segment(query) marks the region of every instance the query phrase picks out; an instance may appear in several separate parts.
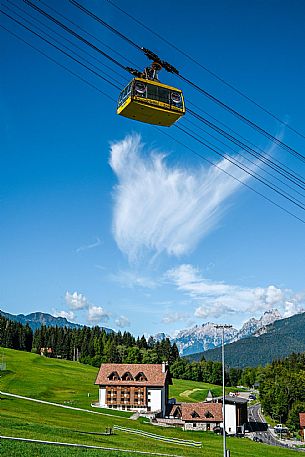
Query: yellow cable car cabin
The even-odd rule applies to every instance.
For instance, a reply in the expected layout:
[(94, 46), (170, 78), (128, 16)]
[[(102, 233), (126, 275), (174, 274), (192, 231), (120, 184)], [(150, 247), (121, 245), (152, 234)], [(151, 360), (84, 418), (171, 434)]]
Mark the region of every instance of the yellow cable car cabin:
[(117, 114), (135, 120), (146, 123), (168, 127), (172, 125), (181, 117), (185, 114), (185, 108), (183, 95), (181, 90), (161, 83), (156, 79), (148, 79), (145, 77), (136, 77), (121, 91), (118, 102)]

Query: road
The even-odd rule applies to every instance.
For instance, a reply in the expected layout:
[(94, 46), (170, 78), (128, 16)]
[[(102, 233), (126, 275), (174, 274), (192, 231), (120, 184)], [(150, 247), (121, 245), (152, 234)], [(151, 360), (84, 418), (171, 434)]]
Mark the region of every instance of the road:
[(253, 433), (253, 437), (257, 438), (263, 442), (274, 446), (289, 447), (286, 443), (284, 443), (278, 439), (276, 437), (269, 429), (267, 424), (262, 416), (260, 409), (260, 404), (256, 404), (252, 406), (249, 406), (248, 410), (249, 424), (249, 431)]

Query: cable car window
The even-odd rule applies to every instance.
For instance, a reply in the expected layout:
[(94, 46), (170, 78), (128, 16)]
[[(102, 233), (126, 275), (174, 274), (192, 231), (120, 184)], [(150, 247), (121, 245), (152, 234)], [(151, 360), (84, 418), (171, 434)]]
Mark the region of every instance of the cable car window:
[(124, 88), (120, 94), (118, 101), (118, 104), (119, 106), (123, 104), (129, 96), (131, 91), (131, 84), (132, 86), (131, 82), (129, 85)]
[(150, 99), (154, 100), (158, 100), (157, 86), (151, 84), (147, 84), (147, 98)]
[(169, 98), (170, 93), (169, 90), (161, 87), (158, 87), (158, 100), (161, 102), (169, 104), (170, 103)]

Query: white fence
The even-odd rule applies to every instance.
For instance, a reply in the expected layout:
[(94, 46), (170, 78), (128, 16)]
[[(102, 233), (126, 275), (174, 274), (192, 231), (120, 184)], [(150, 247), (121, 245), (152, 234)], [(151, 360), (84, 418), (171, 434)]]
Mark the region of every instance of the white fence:
[(161, 441), (167, 442), (180, 445), (196, 447), (201, 447), (202, 443), (191, 440), (187, 440), (176, 438), (169, 438), (164, 436), (151, 433), (143, 431), (143, 430), (128, 428), (115, 425), (112, 428), (124, 432), (138, 434), (147, 437)]

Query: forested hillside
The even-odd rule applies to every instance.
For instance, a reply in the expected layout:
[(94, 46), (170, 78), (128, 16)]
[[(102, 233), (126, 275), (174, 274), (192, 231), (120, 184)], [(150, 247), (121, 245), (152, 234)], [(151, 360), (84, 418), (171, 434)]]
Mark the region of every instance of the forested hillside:
[(297, 432), (299, 429), (299, 412), (305, 412), (305, 353), (301, 354), (293, 354), (284, 359), (275, 361), (271, 364), (260, 370), (257, 375), (260, 385), (259, 389), (261, 402), (265, 412), (271, 416), (276, 420), (280, 422), (286, 422), (291, 430)]
[[(8, 348), (33, 352), (38, 354), (42, 352), (49, 357), (74, 360), (97, 367), (103, 362), (112, 363), (160, 363), (165, 360), (169, 363), (172, 374), (175, 378), (218, 384), (222, 384), (222, 374), (221, 363), (202, 360), (203, 361), (190, 363), (186, 360), (180, 358), (176, 343), (171, 344), (168, 338), (158, 341), (151, 337), (147, 341), (144, 336), (136, 338), (128, 332), (114, 332), (108, 333), (99, 327), (84, 327), (77, 329), (72, 329), (64, 327), (48, 327), (42, 326), (33, 332), (29, 326), (12, 321), (0, 316), (0, 345)], [(226, 385), (235, 385), (242, 382), (247, 383), (248, 377), (244, 378), (242, 370), (233, 369), (226, 372)]]

